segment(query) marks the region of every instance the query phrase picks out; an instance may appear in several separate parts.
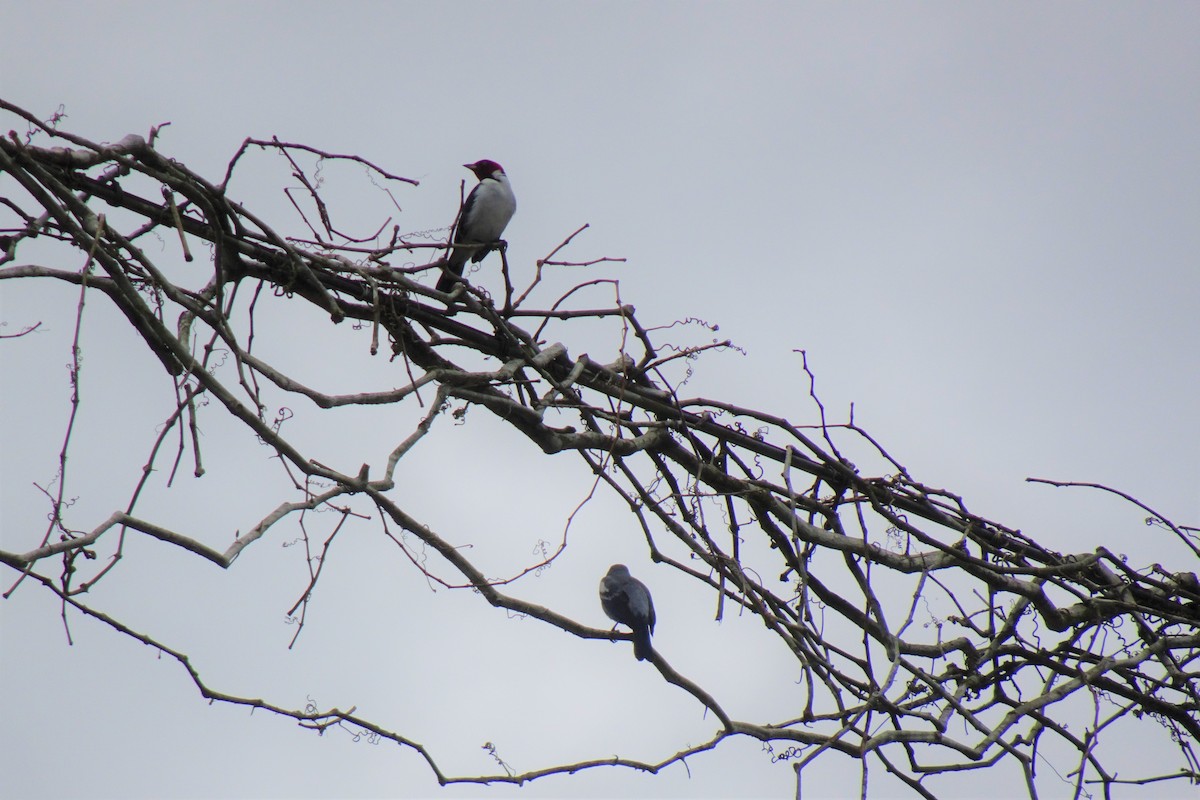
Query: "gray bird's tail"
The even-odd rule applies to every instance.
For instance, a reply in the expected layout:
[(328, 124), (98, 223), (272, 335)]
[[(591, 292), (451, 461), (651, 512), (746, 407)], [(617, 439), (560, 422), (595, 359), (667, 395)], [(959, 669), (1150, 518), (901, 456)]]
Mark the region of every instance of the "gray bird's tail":
[(650, 659), (652, 651), (651, 638), (649, 627), (644, 625), (633, 627), (633, 636), (634, 654), (637, 660), (641, 661)]

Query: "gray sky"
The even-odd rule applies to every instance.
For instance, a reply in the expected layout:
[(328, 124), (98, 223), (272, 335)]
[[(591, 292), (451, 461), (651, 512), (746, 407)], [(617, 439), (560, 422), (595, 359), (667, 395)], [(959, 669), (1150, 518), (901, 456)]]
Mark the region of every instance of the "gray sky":
[[(1132, 561), (1196, 570), (1182, 549), (1140, 522), (1145, 515), (1104, 495), (1026, 485), (1025, 476), (1101, 482), (1128, 492), (1185, 524), (1200, 522), (1197, 475), (1200, 305), (1200, 8), (1191, 3), (357, 4), (2, 3), (0, 95), (46, 118), (62, 103), (69, 132), (110, 141), (170, 120), (158, 148), (215, 180), (244, 137), (279, 138), (365, 157), (422, 185), (396, 191), (402, 231), (442, 228), (453, 219), (464, 162), (491, 157), (508, 168), (520, 205), (506, 236), (514, 269), (527, 268), (585, 222), (572, 258), (626, 257), (597, 271), (554, 274), (550, 285), (564, 288), (585, 276), (615, 277), (645, 323), (702, 317), (745, 350), (704, 357), (686, 390), (812, 422), (797, 349), (805, 348), (829, 413), (855, 417), (922, 481), (963, 494), (971, 508), (1067, 553), (1107, 546)], [(130, 542), (121, 569), (89, 598), (99, 607), (193, 655), (210, 686), (291, 706), (357, 706), (362, 714), (431, 747), (448, 773), (491, 772), (486, 740), (519, 770), (613, 754), (656, 761), (713, 732), (692, 701), (628, 656), (526, 621), (502, 621), (470, 593), (430, 592), (365, 528), (330, 565), (296, 650), (282, 615), (305, 587), (303, 564), (281, 530), (225, 573), (146, 541)], [(75, 619), (69, 648), (52, 598), (28, 585), (0, 605), (0, 692), (7, 722), (0, 736), (0, 773), (10, 797), (358, 797), (438, 795), (436, 781), (413, 753), (332, 733), (320, 738), (270, 715), (204, 704), (176, 664), (91, 622)], [(655, 645), (744, 718), (771, 718), (775, 692), (792, 680), (788, 663), (744, 664), (760, 636), (747, 621), (712, 622), (711, 602), (647, 559), (640, 533), (613, 499), (603, 496), (573, 526), (568, 556), (520, 592), (591, 624), (604, 625), (594, 585), (612, 561), (625, 561), (653, 591), (661, 622)], [(464, 430), (443, 424), (436, 448), (402, 469), (401, 503), (480, 548), (523, 564), (539, 538), (554, 540), (590, 485), (578, 461), (529, 455), (520, 481), (494, 480), (513, 456), (479, 444), (512, 440), (478, 413)], [(48, 505), (33, 485), (51, 480), (67, 414), (66, 366), (76, 292), (0, 284), (6, 333), (42, 319), (44, 333), (0, 345), (2, 547), (23, 552), (40, 540)], [(170, 397), (117, 319), (94, 300), (86, 323), (85, 408), (72, 470), (75, 526), (88, 529), (125, 503)], [(211, 413), (204, 432), (211, 476), (158, 491), (146, 507), (217, 545), (279, 503), (283, 477), (261, 449)], [(788, 796), (793, 772), (742, 740), (651, 777), (610, 770), (533, 784), (522, 796)], [(308, 316), (300, 326), (280, 304), (272, 358), (331, 392), (391, 388), (397, 366), (367, 356), (363, 337)], [(382, 459), (406, 426), (380, 411), (321, 412), (299, 405), (292, 433), (329, 459)], [(302, 231), (280, 189), (294, 184), (280, 160), (260, 154), (230, 193), (285, 233)], [(364, 234), (392, 212), (355, 171), (329, 169), (327, 192), (336, 221)], [(856, 765), (830, 756), (825, 786), (806, 784), (806, 794), (856, 792)], [(453, 469), (474, 502), (453, 502), (435, 478)], [(515, 790), (474, 788), (441, 791), (444, 796), (511, 796)], [(593, 358), (611, 357), (612, 339), (595, 335)], [(872, 797), (899, 793), (879, 775)], [(976, 781), (962, 795), (1000, 790)]]

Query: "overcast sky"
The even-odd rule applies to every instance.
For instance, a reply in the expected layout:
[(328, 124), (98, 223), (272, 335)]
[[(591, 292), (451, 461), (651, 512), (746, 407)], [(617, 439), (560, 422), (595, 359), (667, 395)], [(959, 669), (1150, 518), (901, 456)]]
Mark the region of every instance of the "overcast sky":
[[(1200, 524), (1200, 355), (1200, 7), (1193, 3), (191, 3), (5, 3), (0, 8), (0, 96), (46, 118), (62, 105), (66, 130), (103, 142), (168, 122), (157, 147), (216, 182), (244, 137), (279, 138), (364, 157), (422, 185), (396, 189), (402, 231), (442, 228), (453, 219), (465, 162), (492, 157), (508, 169), (520, 206), (506, 234), (514, 270), (526, 269), (585, 222), (573, 258), (625, 257), (594, 272), (552, 275), (558, 287), (592, 276), (615, 277), (645, 324), (701, 317), (743, 349), (700, 359), (688, 391), (811, 422), (797, 349), (805, 349), (827, 409), (843, 419), (848, 410), (923, 482), (963, 494), (971, 508), (1067, 553), (1107, 546), (1132, 562), (1196, 570), (1186, 551), (1142, 523), (1145, 514), (1100, 494), (1027, 485), (1026, 476), (1101, 482), (1132, 494), (1183, 524)], [(212, 687), (292, 706), (349, 707), (432, 748), (450, 774), (495, 770), (481, 744), (493, 740), (518, 771), (611, 754), (656, 761), (712, 733), (693, 702), (629, 656), (525, 621), (504, 623), (469, 592), (431, 593), (365, 530), (325, 579), (297, 649), (282, 616), (304, 589), (304, 570), (282, 533), (223, 572), (145, 540), (129, 544), (121, 571), (88, 599), (192, 655)], [(54, 598), (28, 584), (0, 606), (0, 794), (11, 797), (788, 796), (793, 772), (742, 740), (653, 776), (608, 770), (511, 789), (440, 789), (411, 751), (304, 732), (284, 719), (203, 703), (178, 665), (96, 623), (74, 618), (68, 647)], [(43, 321), (39, 335), (0, 343), (0, 547), (21, 552), (39, 543), (48, 506), (33, 484), (51, 481), (67, 415), (66, 366), (77, 292), (0, 284), (4, 333)], [(397, 499), (447, 531), (477, 530), (524, 562), (538, 538), (553, 539), (590, 484), (578, 460), (531, 458), (517, 490), (493, 481), (511, 455), (478, 446), (495, 433), (478, 413), (464, 430), (444, 425), (437, 449), (411, 468), (412, 497)], [(708, 601), (648, 559), (640, 532), (615, 501), (599, 499), (573, 530), (569, 556), (519, 593), (601, 627), (595, 581), (616, 560), (650, 585), (661, 614), (656, 645), (686, 674), (736, 675), (757, 635), (732, 621), (715, 630)], [(170, 395), (118, 320), (93, 303), (84, 373), (86, 407), (73, 466), (73, 525), (89, 529), (126, 502)], [(211, 477), (158, 491), (152, 507), (215, 546), (254, 524), (281, 496), (246, 496), (220, 476), (279, 473), (260, 448), (235, 449), (233, 429), (211, 414), (206, 432)], [(395, 386), (394, 368), (315, 316), (272, 354), (330, 392)], [(293, 433), (329, 457), (378, 461), (395, 443), (387, 416), (299, 410)], [(281, 190), (295, 184), (280, 161), (261, 154), (230, 192), (283, 233), (303, 232)], [(381, 223), (379, 195), (355, 172), (330, 170), (328, 191), (335, 220), (362, 234)], [(789, 686), (786, 666), (721, 686), (740, 716), (772, 718), (769, 687)], [(828, 785), (806, 784), (806, 797), (857, 791), (855, 765), (828, 753)], [(469, 503), (441, 494), (426, 472), (456, 471)], [(963, 794), (1010, 796), (1014, 791), (975, 782)], [(1177, 783), (1140, 796), (1173, 796)], [(872, 797), (898, 792), (881, 779)]]

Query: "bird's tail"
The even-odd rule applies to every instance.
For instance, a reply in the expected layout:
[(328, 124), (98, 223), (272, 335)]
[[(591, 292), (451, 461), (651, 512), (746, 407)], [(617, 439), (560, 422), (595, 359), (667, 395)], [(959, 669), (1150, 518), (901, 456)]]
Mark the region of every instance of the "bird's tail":
[(436, 285), (437, 291), (447, 293), (452, 290), (456, 283), (460, 282), (461, 272), (454, 274), (443, 271)]
[(634, 654), (637, 660), (641, 661), (650, 659), (652, 653), (651, 636), (650, 631), (648, 626), (642, 625), (633, 628), (633, 636)]
[(442, 265), (441, 274), (435, 288), (440, 292), (447, 293), (452, 290), (456, 283), (460, 282), (468, 255), (462, 248), (452, 248)]

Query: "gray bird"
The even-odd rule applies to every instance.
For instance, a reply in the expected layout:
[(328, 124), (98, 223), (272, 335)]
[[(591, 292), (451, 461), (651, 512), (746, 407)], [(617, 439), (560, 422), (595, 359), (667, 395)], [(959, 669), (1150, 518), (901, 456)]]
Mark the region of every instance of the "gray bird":
[(609, 618), (618, 623), (626, 625), (632, 630), (635, 656), (639, 661), (648, 659), (652, 651), (651, 637), (655, 624), (655, 613), (650, 593), (644, 584), (631, 576), (627, 566), (615, 563), (600, 582), (600, 598), (603, 610)]

